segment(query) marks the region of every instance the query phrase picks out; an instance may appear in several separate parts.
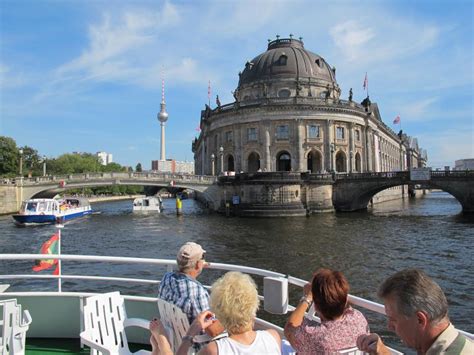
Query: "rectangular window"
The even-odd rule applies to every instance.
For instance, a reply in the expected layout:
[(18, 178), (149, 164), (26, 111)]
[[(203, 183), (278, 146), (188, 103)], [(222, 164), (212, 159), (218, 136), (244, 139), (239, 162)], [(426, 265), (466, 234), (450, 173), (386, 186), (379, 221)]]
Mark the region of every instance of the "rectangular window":
[(320, 126), (318, 125), (311, 125), (309, 126), (308, 127), (308, 138), (313, 139), (320, 138)]
[(285, 140), (289, 138), (289, 129), (288, 125), (278, 125), (276, 131), (276, 136), (278, 140)]
[(257, 141), (257, 128), (247, 128), (247, 140), (250, 141)]
[(345, 131), (344, 127), (336, 127), (336, 138), (339, 140), (344, 140), (345, 138)]
[(355, 137), (356, 141), (358, 141), (359, 143), (360, 139), (360, 132), (361, 131), (357, 130), (355, 132)]
[(227, 142), (232, 142), (233, 140), (233, 132), (231, 131), (227, 131), (225, 134), (226, 143)]

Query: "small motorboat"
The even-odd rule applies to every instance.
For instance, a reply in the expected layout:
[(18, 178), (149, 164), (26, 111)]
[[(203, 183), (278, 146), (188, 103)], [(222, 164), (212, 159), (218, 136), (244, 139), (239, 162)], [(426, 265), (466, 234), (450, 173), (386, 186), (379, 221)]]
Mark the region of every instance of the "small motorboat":
[(88, 200), (84, 198), (76, 197), (65, 197), (60, 199), (30, 199), (23, 202), (19, 212), (12, 216), (14, 220), (18, 225), (40, 224), (47, 224), (65, 221), (76, 218), (82, 217), (92, 213), (92, 209)]
[(142, 197), (134, 199), (133, 204), (133, 212), (155, 212), (160, 213), (163, 207), (162, 206), (162, 198), (159, 196), (145, 196), (147, 197)]

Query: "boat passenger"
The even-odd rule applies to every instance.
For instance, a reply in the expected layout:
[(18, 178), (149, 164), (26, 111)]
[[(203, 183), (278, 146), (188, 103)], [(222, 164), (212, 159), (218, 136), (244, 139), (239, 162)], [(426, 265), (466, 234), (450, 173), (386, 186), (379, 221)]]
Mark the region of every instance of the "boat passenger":
[[(318, 354), (333, 353), (343, 349), (355, 347), (358, 337), (362, 334), (366, 334), (368, 330), (368, 322), (361, 312), (352, 308), (348, 303), (349, 282), (341, 272), (328, 269), (319, 269), (313, 276), (312, 282), (305, 285), (303, 291), (303, 296), (298, 305), (289, 318), (285, 326), (285, 336), (298, 354)], [(316, 313), (321, 318), (321, 323), (305, 318), (305, 313), (313, 302)]]
[(160, 283), (158, 293), (158, 297), (179, 307), (187, 316), (191, 324), (198, 314), (209, 309), (209, 295), (207, 291), (197, 279), (203, 269), (207, 264), (205, 260), (205, 251), (199, 244), (192, 242), (187, 242), (178, 250), (177, 259), (178, 271), (169, 272), (164, 275)]
[(253, 331), (256, 314), (259, 307), (259, 299), (256, 284), (250, 276), (239, 272), (228, 272), (212, 284), (210, 302), (212, 311), (206, 311), (200, 314), (189, 328), (177, 353), (179, 355), (185, 355), (193, 344), (193, 338), (202, 331), (212, 326), (217, 318), (227, 331), (229, 336), (210, 342), (198, 353), (207, 355), (228, 354), (281, 354), (281, 339), (277, 331), (272, 329)]
[[(445, 295), (440, 286), (421, 270), (413, 269), (406, 269), (396, 273), (383, 282), (379, 289), (379, 297), (383, 299), (388, 320), (388, 328), (396, 333), (408, 347), (416, 350), (418, 354), (432, 355), (437, 354), (474, 354), (474, 345), (473, 341), (460, 334), (450, 322), (448, 315), (448, 305)], [(359, 349), (374, 354), (390, 354), (390, 350), (383, 343), (379, 335), (374, 333), (360, 336), (357, 342)]]

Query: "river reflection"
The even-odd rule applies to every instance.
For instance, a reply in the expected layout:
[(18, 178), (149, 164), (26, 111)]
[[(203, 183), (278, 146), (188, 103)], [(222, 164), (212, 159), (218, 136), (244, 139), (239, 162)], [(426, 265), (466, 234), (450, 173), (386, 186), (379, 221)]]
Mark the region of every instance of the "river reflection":
[[(379, 205), (367, 212), (336, 214), (331, 213), (315, 215), (308, 218), (260, 219), (227, 217), (208, 213), (192, 200), (183, 200), (184, 215), (178, 218), (174, 212), (174, 200), (164, 200), (165, 210), (161, 215), (137, 215), (131, 213), (131, 201), (112, 202), (95, 204), (93, 208), (101, 213), (81, 220), (69, 222), (63, 230), (62, 253), (73, 254), (174, 258), (178, 247), (189, 239), (198, 242), (207, 250), (207, 259), (211, 261), (265, 268), (309, 280), (313, 271), (321, 266), (343, 271), (350, 282), (352, 294), (378, 301), (376, 295), (377, 286), (389, 275), (403, 268), (412, 267), (422, 268), (440, 284), (447, 294), (450, 305), (450, 315), (454, 324), (467, 331), (474, 332), (474, 287), (472, 242), (474, 226), (472, 218), (460, 214), (461, 208), (458, 202), (448, 194), (435, 192), (421, 199), (389, 202)], [(2, 253), (37, 253), (41, 244), (55, 231), (53, 226), (18, 228), (14, 226), (10, 216), (2, 216), (0, 220), (1, 235), (0, 246)], [(64, 273), (85, 272), (90, 275), (98, 272), (110, 274), (151, 278), (165, 270), (143, 266), (114, 266), (113, 270), (104, 270), (99, 264), (92, 264), (85, 270), (72, 263), (64, 266)], [(400, 346), (397, 340), (387, 332), (383, 317), (370, 316), (372, 329), (388, 337), (392, 345)], [(34, 281), (27, 284), (14, 283), (13, 287), (20, 289), (33, 286), (39, 290), (52, 285)], [(15, 268), (31, 268), (28, 263), (1, 263), (5, 271)], [(65, 282), (64, 290), (84, 289), (83, 285), (73, 282)], [(215, 272), (206, 271), (201, 278), (207, 282), (215, 276)], [(128, 288), (122, 284), (116, 287), (128, 293), (135, 293), (138, 288)], [(155, 295), (156, 287), (148, 286), (139, 291)], [(105, 285), (89, 285), (90, 290), (102, 289)], [(293, 298), (299, 297), (301, 291), (291, 293)]]

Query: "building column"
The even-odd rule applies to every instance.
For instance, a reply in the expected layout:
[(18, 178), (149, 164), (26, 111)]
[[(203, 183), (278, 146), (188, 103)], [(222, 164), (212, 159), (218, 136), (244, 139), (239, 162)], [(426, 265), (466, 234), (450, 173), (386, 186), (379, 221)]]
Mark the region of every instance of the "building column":
[(374, 171), (372, 156), (373, 156), (372, 147), (372, 130), (370, 127), (366, 126), (365, 133), (365, 143), (366, 167), (366, 171)]
[(304, 151), (303, 147), (304, 137), (303, 120), (297, 118), (296, 123), (296, 152), (297, 156), (296, 167), (296, 171), (300, 172), (306, 170), (304, 167)]
[(355, 152), (354, 133), (354, 125), (352, 122), (349, 127), (349, 150), (348, 154), (349, 158), (348, 169), (347, 171), (349, 172), (353, 172), (354, 168), (354, 161), (353, 163)]
[(334, 133), (333, 128), (334, 126), (332, 121), (327, 119), (326, 124), (325, 145), (325, 170), (328, 171), (335, 170), (334, 161), (334, 155), (331, 151), (331, 145), (334, 141)]
[(265, 128), (264, 135), (264, 170), (268, 172), (271, 171), (271, 159), (270, 146), (271, 142), (270, 135), (270, 131), (271, 127), (269, 122), (268, 121), (264, 123), (263, 127)]

